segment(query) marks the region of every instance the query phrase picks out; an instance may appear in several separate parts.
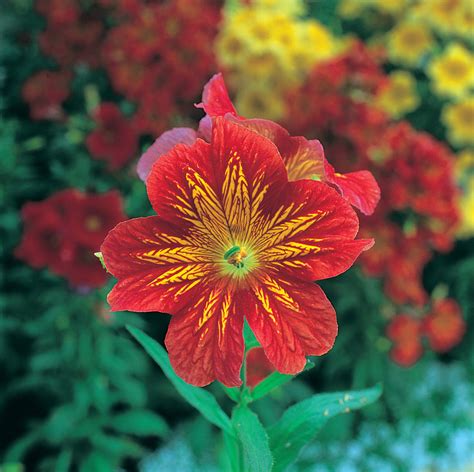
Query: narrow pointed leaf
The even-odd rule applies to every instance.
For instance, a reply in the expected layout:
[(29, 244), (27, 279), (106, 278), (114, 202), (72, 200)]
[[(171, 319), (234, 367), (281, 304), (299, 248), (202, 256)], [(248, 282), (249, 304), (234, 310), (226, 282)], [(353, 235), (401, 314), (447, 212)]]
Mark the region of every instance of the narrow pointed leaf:
[[(283, 385), (295, 377), (291, 375), (282, 374), (278, 372), (273, 372), (253, 388), (250, 395), (252, 401), (257, 400), (265, 396), (273, 390), (278, 387)], [(308, 361), (306, 365), (305, 370), (307, 370), (314, 367), (314, 362)]]
[(165, 421), (153, 412), (148, 410), (130, 410), (114, 416), (109, 422), (109, 426), (118, 432), (140, 436), (165, 436), (169, 429)]
[(218, 427), (232, 435), (234, 434), (231, 422), (229, 418), (221, 408), (212, 394), (205, 390), (188, 384), (176, 375), (171, 365), (167, 354), (164, 348), (157, 342), (142, 331), (137, 328), (131, 326), (127, 326), (128, 330), (143, 347), (146, 351), (162, 369), (164, 373), (173, 384), (180, 394), (209, 421)]
[(345, 413), (361, 408), (374, 402), (380, 397), (382, 391), (381, 386), (379, 385), (365, 390), (332, 393), (315, 395), (292, 406), (286, 410), (279, 421), (268, 430), (271, 448), (275, 462), (274, 472), (282, 471), (295, 460), (303, 447), (316, 436), (317, 432), (322, 429), (328, 419), (341, 413)]
[(244, 404), (235, 407), (233, 412), (232, 421), (242, 448), (244, 463), (244, 470), (250, 472), (271, 472), (273, 464), (273, 458), (269, 447), (268, 436), (263, 426), (255, 413), (254, 413)]

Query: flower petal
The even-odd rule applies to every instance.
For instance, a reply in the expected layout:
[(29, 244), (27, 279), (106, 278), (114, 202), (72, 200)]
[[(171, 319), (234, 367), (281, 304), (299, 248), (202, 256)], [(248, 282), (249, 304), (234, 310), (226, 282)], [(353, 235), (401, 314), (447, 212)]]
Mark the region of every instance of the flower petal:
[(285, 128), (272, 121), (263, 119), (238, 119), (234, 118), (234, 121), (247, 128), (255, 131), (271, 140), (277, 147), (281, 155), (288, 173), (289, 180), (310, 179), (316, 177), (321, 180), (325, 180), (325, 161), (324, 152), (321, 143), (317, 140), (308, 140), (301, 136), (292, 137)]
[(196, 106), (203, 109), (210, 117), (223, 116), (228, 113), (237, 116), (237, 113), (229, 97), (228, 93), (222, 74), (218, 73), (213, 76), (203, 88), (202, 102)]
[(198, 139), (192, 147), (180, 145), (156, 162), (147, 181), (148, 195), (154, 209), (160, 217), (182, 228), (188, 228), (204, 244), (210, 244), (209, 238), (218, 242), (218, 253), (222, 255), (237, 242), (249, 241), (253, 233), (256, 239), (265, 227), (257, 222), (265, 215), (271, 215), (275, 204), (275, 198), (287, 184), (286, 170), (275, 146), (267, 138), (218, 116), (214, 122), (212, 139), (210, 144)]
[(242, 332), (243, 326), (243, 307), (235, 297), (231, 289), (222, 282), (216, 284), (204, 286), (204, 290), (197, 296), (194, 305), (172, 317), (165, 342), (169, 353), (171, 364), (178, 375), (187, 382), (199, 386), (204, 386), (216, 379), (229, 387), (241, 385), (240, 370), (243, 362), (244, 344)]
[(373, 175), (368, 171), (360, 171), (343, 174), (337, 173), (332, 166), (326, 160), (326, 173), (328, 182), (334, 184), (338, 189), (343, 197), (364, 214), (369, 215), (373, 213), (380, 199), (380, 189)]
[(177, 144), (182, 143), (191, 145), (197, 140), (197, 132), (190, 128), (174, 128), (161, 134), (140, 158), (137, 165), (137, 173), (141, 180), (146, 181), (153, 165), (159, 157), (168, 152)]
[(257, 339), (263, 347), (268, 358), (278, 371), (287, 374), (296, 374), (304, 369), (307, 355), (321, 355), (329, 351), (333, 345), (337, 332), (337, 323), (334, 309), (319, 286), (310, 282), (306, 282), (276, 279), (268, 275), (260, 277), (246, 297), (246, 318)]
[(282, 207), (287, 209), (281, 212), (285, 217), (271, 228), (267, 228), (259, 240), (259, 253), (258, 257), (260, 262), (302, 280), (319, 280), (336, 276), (350, 268), (360, 253), (373, 245), (373, 240), (354, 240), (358, 230), (358, 218), (351, 206), (332, 188), (321, 182), (300, 180), (295, 182), (291, 182), (285, 190), (285, 202)]
[(191, 303), (202, 288), (202, 283), (215, 275), (215, 265), (209, 261), (209, 254), (205, 248), (196, 245), (190, 237), (179, 232), (156, 217), (133, 219), (119, 224), (109, 233), (101, 247), (106, 267), (119, 280), (107, 298), (112, 310), (175, 312)]

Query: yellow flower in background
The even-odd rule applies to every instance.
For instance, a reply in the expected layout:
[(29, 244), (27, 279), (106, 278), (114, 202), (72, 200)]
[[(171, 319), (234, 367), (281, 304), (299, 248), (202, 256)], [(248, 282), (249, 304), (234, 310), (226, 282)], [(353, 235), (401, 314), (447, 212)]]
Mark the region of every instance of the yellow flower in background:
[(406, 71), (399, 70), (391, 73), (389, 76), (389, 83), (379, 94), (376, 100), (376, 104), (390, 116), (394, 118), (399, 118), (405, 114), (417, 108), (420, 102), (416, 89), (416, 81), (413, 75)]
[(474, 86), (474, 56), (465, 47), (458, 43), (451, 43), (445, 50), (443, 54), (433, 60), (429, 66), (428, 73), (432, 80), (432, 86), (436, 93), (442, 96), (460, 97), (465, 94), (468, 89)]
[(395, 26), (388, 34), (388, 49), (389, 57), (395, 62), (399, 62), (410, 65), (415, 65), (419, 62), (423, 55), (427, 53), (434, 44), (434, 39), (430, 30), (427, 26), (420, 22), (414, 21), (403, 21)]
[(456, 32), (456, 16), (463, 7), (464, 0), (432, 0), (426, 1), (426, 0), (419, 3), (418, 14), (422, 16), (431, 26), (439, 32), (445, 34), (451, 34)]
[(344, 18), (353, 19), (362, 14), (367, 5), (367, 2), (362, 0), (344, 0), (339, 3), (338, 8), (338, 14)]
[(463, 149), (457, 156), (455, 163), (455, 173), (457, 181), (462, 184), (469, 175), (474, 176), (474, 150), (470, 149)]
[(303, 2), (282, 0), (255, 0), (249, 5), (239, 7), (228, 12), (224, 20), (215, 44), (215, 50), (219, 65), (226, 71), (226, 78), (231, 88), (236, 91), (236, 101), (242, 114), (249, 116), (260, 116), (271, 119), (279, 119), (284, 115), (283, 98), (288, 90), (300, 84), (315, 64), (336, 54), (338, 45), (335, 39), (325, 27), (313, 19), (301, 19), (299, 15), (304, 12)]
[(474, 4), (472, 0), (464, 0), (461, 6), (454, 13), (455, 33), (469, 40), (473, 41), (474, 37)]
[(372, 0), (374, 7), (384, 12), (395, 16), (405, 11), (406, 7), (410, 0)]
[(294, 16), (298, 16), (304, 14), (304, 3), (300, 0), (253, 0), (252, 2), (253, 6), (259, 9), (272, 9), (276, 11), (281, 12), (287, 15)]
[(459, 210), (460, 211), (461, 223), (457, 232), (458, 237), (463, 238), (468, 238), (474, 236), (474, 176), (471, 176), (468, 181), (466, 186), (460, 196), (458, 200)]
[(265, 116), (268, 119), (277, 121), (283, 117), (285, 112), (285, 107), (284, 93), (278, 91), (278, 87), (269, 88), (265, 85), (253, 83), (242, 90), (242, 92), (237, 94), (236, 101), (236, 107), (243, 116), (250, 118)]
[(459, 102), (445, 106), (442, 113), (442, 119), (448, 130), (448, 138), (451, 143), (458, 146), (469, 145), (474, 145), (474, 95), (470, 95)]

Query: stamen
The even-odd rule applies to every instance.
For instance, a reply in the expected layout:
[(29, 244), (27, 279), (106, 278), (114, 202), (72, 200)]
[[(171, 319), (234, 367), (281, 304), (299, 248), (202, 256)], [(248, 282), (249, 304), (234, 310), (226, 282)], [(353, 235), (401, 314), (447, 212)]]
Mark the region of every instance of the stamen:
[(233, 265), (237, 268), (243, 268), (244, 264), (243, 260), (247, 257), (247, 253), (245, 249), (238, 246), (234, 246), (224, 253), (224, 258), (228, 263)]
[(238, 246), (233, 246), (233, 247), (229, 249), (229, 250), (225, 252), (224, 257), (225, 260), (228, 260), (231, 256), (240, 251), (241, 248)]

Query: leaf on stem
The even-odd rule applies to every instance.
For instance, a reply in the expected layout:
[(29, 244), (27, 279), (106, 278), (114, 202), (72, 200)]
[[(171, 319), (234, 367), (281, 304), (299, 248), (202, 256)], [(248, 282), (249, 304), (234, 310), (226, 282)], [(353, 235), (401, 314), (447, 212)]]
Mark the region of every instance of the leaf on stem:
[(374, 402), (381, 396), (382, 386), (378, 385), (369, 389), (364, 390), (332, 393), (315, 395), (288, 408), (277, 423), (268, 429), (271, 449), (275, 462), (274, 472), (282, 471), (295, 460), (303, 447), (316, 436), (317, 432), (321, 430), (328, 419), (341, 413), (347, 413), (353, 410), (359, 409)]
[(255, 413), (254, 413), (244, 404), (236, 406), (233, 411), (232, 421), (242, 448), (243, 454), (244, 470), (250, 472), (269, 472), (272, 470), (273, 460), (271, 452), (269, 447), (268, 436), (263, 426)]
[(138, 328), (131, 326), (127, 326), (128, 330), (143, 347), (146, 351), (161, 368), (165, 374), (185, 400), (198, 410), (206, 419), (224, 431), (232, 435), (235, 435), (230, 419), (221, 408), (212, 394), (206, 390), (188, 384), (176, 375), (171, 365), (167, 354), (165, 350), (161, 345)]

